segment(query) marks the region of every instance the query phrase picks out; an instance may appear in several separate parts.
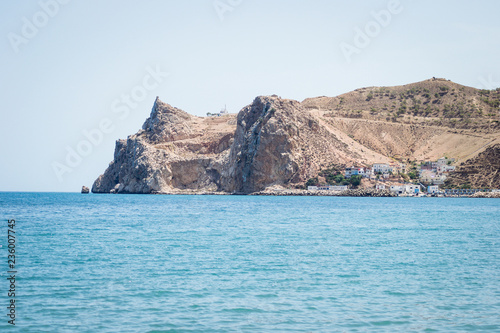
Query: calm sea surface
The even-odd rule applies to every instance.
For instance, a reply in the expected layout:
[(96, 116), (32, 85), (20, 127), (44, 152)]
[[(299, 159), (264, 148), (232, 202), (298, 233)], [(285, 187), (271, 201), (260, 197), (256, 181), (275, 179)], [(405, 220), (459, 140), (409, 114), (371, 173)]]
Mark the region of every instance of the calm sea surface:
[(47, 193), (0, 193), (0, 209), (2, 224), (0, 231), (1, 276), (0, 291), (0, 330), (7, 328), (8, 287), (7, 272), (7, 219), (16, 219), (16, 330), (26, 332), (420, 332), (500, 331), (500, 199), (296, 197), (107, 195)]

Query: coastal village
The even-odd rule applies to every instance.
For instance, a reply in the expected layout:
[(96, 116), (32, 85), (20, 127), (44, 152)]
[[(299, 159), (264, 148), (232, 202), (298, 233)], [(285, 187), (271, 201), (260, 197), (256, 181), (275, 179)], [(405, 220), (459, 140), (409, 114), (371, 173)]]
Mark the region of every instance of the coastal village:
[[(354, 166), (346, 167), (343, 172), (336, 169), (330, 169), (330, 175), (326, 172), (326, 177), (319, 177), (309, 180), (306, 185), (308, 191), (332, 191), (339, 192), (346, 191), (351, 188), (355, 188), (362, 184), (367, 188), (383, 191), (389, 191), (398, 196), (468, 196), (473, 195), (478, 192), (500, 192), (500, 190), (490, 189), (475, 189), (465, 186), (462, 188), (446, 188), (445, 181), (450, 172), (455, 170), (454, 162), (453, 158), (442, 157), (436, 161), (429, 161), (402, 163), (397, 162), (389, 163), (376, 163), (370, 166)], [(333, 170), (333, 177), (330, 176)]]

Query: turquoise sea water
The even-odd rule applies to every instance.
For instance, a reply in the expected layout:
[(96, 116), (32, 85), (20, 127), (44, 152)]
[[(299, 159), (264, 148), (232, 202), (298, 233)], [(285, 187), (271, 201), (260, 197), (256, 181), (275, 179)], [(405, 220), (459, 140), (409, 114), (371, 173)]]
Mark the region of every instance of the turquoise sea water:
[(7, 219), (16, 219), (16, 330), (26, 332), (420, 332), (500, 331), (500, 199), (296, 197), (111, 195), (46, 193), (0, 193), (1, 220), (0, 239), (1, 270), (0, 299), (1, 303), (0, 330), (7, 328)]

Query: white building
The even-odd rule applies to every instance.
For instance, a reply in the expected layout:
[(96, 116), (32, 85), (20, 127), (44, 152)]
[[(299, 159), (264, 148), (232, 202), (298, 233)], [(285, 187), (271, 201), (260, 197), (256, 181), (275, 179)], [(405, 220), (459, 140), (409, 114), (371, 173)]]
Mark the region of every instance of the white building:
[(437, 185), (431, 185), (427, 187), (427, 192), (433, 194), (438, 193), (439, 191), (439, 186)]
[(227, 110), (226, 105), (223, 110), (222, 108), (220, 112), (219, 111), (219, 116), (221, 116), (229, 114), (229, 112)]
[(371, 174), (371, 169), (369, 168), (365, 168), (364, 171), (363, 177), (368, 178), (370, 178)]
[(365, 169), (364, 167), (347, 167), (345, 170), (345, 175), (344, 173), (345, 178), (349, 178), (352, 176), (356, 175), (360, 175), (363, 177), (368, 177), (370, 176), (370, 172), (368, 168)]
[(445, 164), (446, 165), (438, 165), (437, 169), (437, 173), (448, 173), (455, 170), (455, 166), (453, 166)]
[(433, 172), (427, 170), (423, 170), (420, 174), (419, 177), (421, 182), (429, 184), (439, 185), (440, 184), (444, 184), (445, 179), (446, 181), (446, 176), (442, 174), (437, 174)]
[(437, 165), (439, 166), (448, 165), (454, 162), (456, 160), (452, 158), (451, 159), (445, 158), (447, 157), (443, 157), (437, 160)]
[(406, 184), (404, 185), (393, 185), (390, 187), (390, 191), (399, 194), (407, 193), (408, 194), (419, 194), (420, 192), (420, 185), (410, 184)]
[(372, 169), (373, 173), (383, 173), (381, 174), (387, 173), (387, 174), (392, 172), (393, 170), (393, 169), (389, 164), (385, 163), (375, 163), (374, 165), (373, 163)]
[(404, 193), (405, 189), (404, 185), (391, 185), (390, 187), (390, 191), (395, 193), (400, 194)]
[(406, 174), (407, 172), (407, 165), (404, 163), (399, 163), (397, 166), (397, 172), (401, 174)]
[(375, 188), (378, 190), (384, 190), (386, 189), (386, 185), (384, 184), (376, 184)]
[(347, 167), (345, 170), (344, 177), (346, 178), (350, 178), (352, 174), (353, 170), (353, 168), (351, 167)]
[(406, 184), (405, 187), (405, 192), (411, 194), (419, 194), (420, 192), (420, 185), (408, 184)]

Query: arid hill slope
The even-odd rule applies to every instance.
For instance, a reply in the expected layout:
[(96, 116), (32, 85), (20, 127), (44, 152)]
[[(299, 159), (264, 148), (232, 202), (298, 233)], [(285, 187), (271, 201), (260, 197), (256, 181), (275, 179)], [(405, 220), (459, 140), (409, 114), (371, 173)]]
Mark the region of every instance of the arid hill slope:
[(446, 186), (451, 187), (462, 187), (485, 188), (500, 188), (500, 143), (491, 147), (489, 147), (474, 158), (468, 160), (457, 168), (456, 172), (452, 173), (446, 182)]
[(492, 145), (500, 139), (499, 107), (500, 103), (500, 90), (480, 90), (460, 85), (444, 79), (432, 79), (402, 86), (362, 88), (336, 97), (321, 97), (305, 99), (302, 103), (306, 108), (323, 119), (333, 127), (347, 134), (362, 144), (384, 155), (398, 159), (425, 160), (434, 160), (445, 155), (456, 158), (460, 163), (472, 157), (488, 146)]

